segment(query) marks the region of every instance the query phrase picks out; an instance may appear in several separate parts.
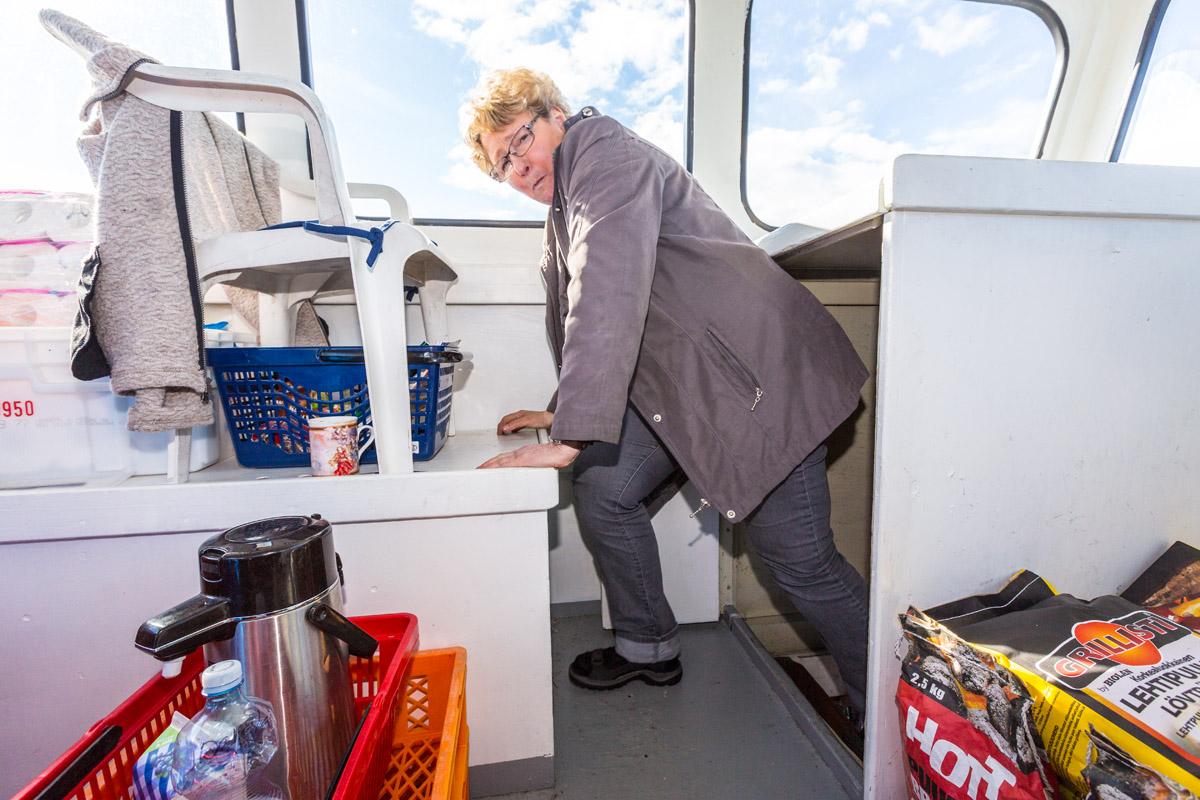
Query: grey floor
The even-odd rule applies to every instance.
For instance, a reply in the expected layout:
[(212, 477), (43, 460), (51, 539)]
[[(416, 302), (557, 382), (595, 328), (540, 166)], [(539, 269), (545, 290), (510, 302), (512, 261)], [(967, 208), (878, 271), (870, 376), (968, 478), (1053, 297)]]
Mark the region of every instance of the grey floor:
[(566, 678), (566, 667), (578, 652), (611, 644), (611, 637), (601, 629), (599, 615), (560, 617), (552, 620), (556, 788), (501, 796), (500, 800), (609, 800), (627, 798), (674, 800), (807, 798), (829, 800), (848, 797), (724, 623), (684, 626), (683, 631), (683, 681), (674, 687), (656, 688), (637, 682), (609, 692), (591, 692), (574, 687)]

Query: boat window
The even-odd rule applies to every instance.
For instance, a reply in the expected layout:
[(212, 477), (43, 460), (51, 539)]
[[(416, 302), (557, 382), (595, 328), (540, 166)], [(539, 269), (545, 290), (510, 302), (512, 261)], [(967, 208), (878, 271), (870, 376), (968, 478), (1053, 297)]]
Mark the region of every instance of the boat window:
[(830, 228), (877, 210), (879, 185), (898, 154), (919, 153), (1019, 157), (1035, 155), (1043, 134), (1051, 89), (1057, 85), (1057, 46), (1046, 23), (1027, 8), (966, 0), (831, 0), (803, 4), (803, 13), (789, 0), (753, 0), (750, 24), (744, 178), (746, 208), (766, 227), (795, 221)]
[(1147, 47), (1141, 58), (1150, 60), (1135, 87), (1131, 101), (1135, 104), (1122, 147), (1119, 143), (1119, 160), (1123, 162), (1180, 166), (1200, 166), (1200, 147), (1197, 143), (1196, 132), (1200, 127), (1200, 2), (1170, 2), (1155, 15), (1147, 35)]
[(92, 184), (75, 145), (82, 126), (78, 114), (90, 87), (84, 60), (45, 31), (37, 19), (38, 11), (47, 5), (74, 17), (110, 37), (169, 65), (229, 69), (231, 62), (225, 0), (176, 0), (167, 5), (158, 0), (127, 0), (102, 4), (91, 0), (5, 0), (0, 5), (0, 58), (6, 78), (0, 85), (0, 106), (5, 109), (4, 124), (0, 126), (0, 153), (4, 153), (3, 189), (30, 189), (64, 191), (92, 191)]
[(510, 1), (490, 3), (446, 3), (439, 0), (364, 3), (351, 14), (339, 0), (307, 0), (313, 86), (335, 124), (339, 149), (347, 180), (389, 184), (403, 193), (418, 220), (545, 220), (545, 207), (490, 179), (473, 165), (460, 133), (460, 110), (483, 72), (521, 65), (546, 71), (560, 86), (572, 111), (589, 104), (619, 120), (682, 161), (685, 145), (688, 0), (640, 0), (636, 2), (596, 3), (573, 0), (551, 4)]

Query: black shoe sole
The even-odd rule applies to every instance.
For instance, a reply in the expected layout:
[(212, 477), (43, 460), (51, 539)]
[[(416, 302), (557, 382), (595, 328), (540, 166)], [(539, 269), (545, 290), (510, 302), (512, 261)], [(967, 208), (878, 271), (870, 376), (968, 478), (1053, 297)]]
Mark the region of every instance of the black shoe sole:
[(596, 691), (605, 691), (618, 688), (635, 680), (640, 680), (645, 683), (654, 686), (670, 686), (678, 684), (682, 678), (682, 668), (670, 672), (662, 673), (646, 669), (632, 671), (606, 681), (580, 676), (568, 669), (569, 680), (575, 685), (585, 689)]

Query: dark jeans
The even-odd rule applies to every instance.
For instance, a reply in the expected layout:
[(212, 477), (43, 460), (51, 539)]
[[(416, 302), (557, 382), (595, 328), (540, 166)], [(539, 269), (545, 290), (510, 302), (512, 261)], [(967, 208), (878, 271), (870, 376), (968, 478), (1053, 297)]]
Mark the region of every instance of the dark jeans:
[[(663, 589), (659, 553), (646, 503), (647, 497), (679, 468), (638, 414), (631, 407), (626, 413), (619, 445), (596, 443), (585, 449), (574, 464), (574, 503), (580, 527), (606, 591), (618, 654), (633, 662), (655, 662), (675, 657), (679, 653), (678, 626)], [(825, 469), (826, 448), (822, 445), (806, 458), (742, 523), (754, 548), (798, 610), (821, 634), (836, 662), (852, 703), (861, 710), (865, 696), (867, 619), (866, 588), (863, 579), (836, 549), (830, 525), (830, 498)]]

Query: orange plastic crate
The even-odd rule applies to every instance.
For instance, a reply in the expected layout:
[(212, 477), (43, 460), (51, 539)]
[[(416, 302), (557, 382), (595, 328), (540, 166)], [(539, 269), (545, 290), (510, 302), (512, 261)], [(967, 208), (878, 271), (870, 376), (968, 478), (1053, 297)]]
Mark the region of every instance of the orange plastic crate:
[(466, 800), (469, 795), (468, 768), (469, 733), (466, 723), (466, 652), (462, 647), (417, 652), (414, 656), (397, 712), (390, 759), (377, 795), (380, 800)]

